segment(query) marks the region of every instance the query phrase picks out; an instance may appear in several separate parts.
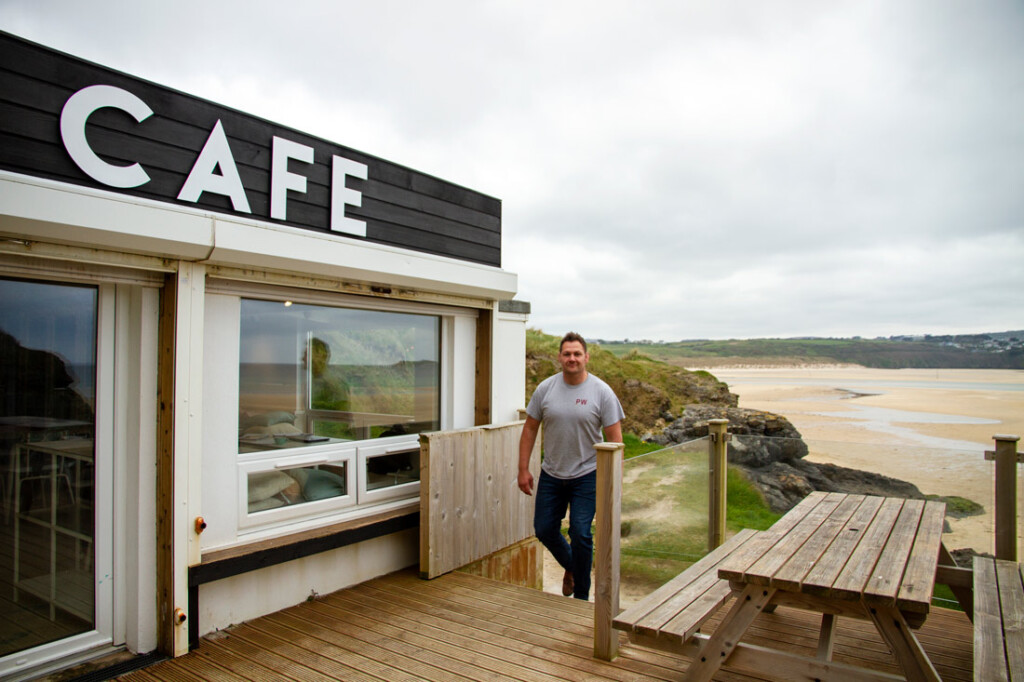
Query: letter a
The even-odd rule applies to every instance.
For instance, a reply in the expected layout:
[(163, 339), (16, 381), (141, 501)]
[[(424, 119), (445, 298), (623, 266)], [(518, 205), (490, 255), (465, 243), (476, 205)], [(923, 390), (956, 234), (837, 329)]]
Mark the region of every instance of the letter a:
[[(252, 213), (222, 124), (218, 119), (202, 150), (196, 160), (177, 198), (184, 201), (197, 202), (203, 191), (230, 197), (234, 210), (241, 212)], [(221, 175), (213, 173), (219, 165)]]

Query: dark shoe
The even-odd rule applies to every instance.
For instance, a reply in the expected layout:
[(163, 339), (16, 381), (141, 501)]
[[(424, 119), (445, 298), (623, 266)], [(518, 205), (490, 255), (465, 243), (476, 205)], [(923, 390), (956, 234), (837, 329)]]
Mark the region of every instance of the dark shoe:
[(562, 585), (562, 592), (563, 596), (572, 596), (574, 591), (574, 583), (572, 571), (568, 570), (564, 573)]

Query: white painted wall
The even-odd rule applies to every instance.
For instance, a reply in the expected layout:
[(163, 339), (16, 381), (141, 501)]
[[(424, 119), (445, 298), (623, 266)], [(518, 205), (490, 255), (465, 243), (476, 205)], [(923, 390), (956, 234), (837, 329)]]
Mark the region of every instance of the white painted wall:
[(204, 634), (300, 603), (315, 593), (324, 595), (418, 563), (418, 528), (397, 533), (203, 585), (199, 589), (199, 603), (200, 633)]
[(453, 365), (452, 422), (444, 428), (464, 428), (474, 426), (475, 415), (476, 331), (477, 319), (461, 317), (454, 320), (454, 331), (450, 354)]
[(238, 296), (207, 293), (205, 301), (205, 323), (206, 336), (203, 369), (203, 403), (206, 411), (203, 423), (203, 450), (205, 454), (201, 467), (202, 489), (201, 515), (209, 525), (200, 537), (202, 550), (233, 544), (238, 540), (237, 528), (238, 490), (235, 484), (238, 467), (238, 409), (240, 300)]
[(505, 423), (518, 420), (518, 410), (525, 407), (526, 370), (525, 355), (526, 332), (528, 316), (524, 314), (506, 313), (497, 313), (494, 346), (494, 375), (492, 405), (493, 422), (497, 424)]
[(159, 291), (154, 288), (120, 284), (117, 288), (117, 362), (115, 384), (115, 408), (117, 415), (114, 440), (115, 478), (115, 574), (121, 578), (115, 581), (114, 628), (114, 644), (124, 643), (133, 652), (149, 652), (157, 647), (156, 532), (156, 450), (158, 323)]

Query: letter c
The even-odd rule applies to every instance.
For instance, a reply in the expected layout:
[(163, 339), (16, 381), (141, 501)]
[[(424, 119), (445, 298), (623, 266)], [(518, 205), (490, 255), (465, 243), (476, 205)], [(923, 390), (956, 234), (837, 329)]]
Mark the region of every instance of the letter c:
[(62, 109), (60, 123), (61, 136), (69, 155), (82, 171), (100, 183), (113, 187), (122, 188), (137, 187), (149, 181), (150, 177), (138, 163), (123, 167), (110, 164), (100, 158), (90, 147), (85, 134), (85, 126), (92, 113), (101, 108), (110, 107), (121, 109), (135, 118), (140, 123), (154, 113), (148, 105), (136, 96), (120, 88), (104, 85), (85, 87), (71, 96)]

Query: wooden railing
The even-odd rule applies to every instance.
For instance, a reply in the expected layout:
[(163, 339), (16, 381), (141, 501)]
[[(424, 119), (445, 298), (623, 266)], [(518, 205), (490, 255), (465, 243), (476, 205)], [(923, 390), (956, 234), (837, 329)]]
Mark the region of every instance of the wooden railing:
[(1020, 436), (1012, 435), (994, 435), (996, 450), (985, 452), (985, 458), (995, 461), (995, 558), (1013, 561), (1018, 561), (1017, 532), (1017, 464), (1022, 460), (1016, 448)]
[(595, 445), (597, 452), (597, 466), (595, 530), (594, 583), (594, 655), (603, 660), (612, 660), (618, 655), (618, 634), (612, 627), (612, 619), (619, 614), (620, 549), (622, 479), (624, 445), (620, 443), (600, 443)]
[[(533, 536), (533, 497), (522, 494), (517, 485), (518, 447), (523, 421), (509, 424), (421, 434), (420, 575), (429, 579), (466, 565)], [(540, 456), (535, 452), (531, 459), (534, 476), (539, 476)]]

